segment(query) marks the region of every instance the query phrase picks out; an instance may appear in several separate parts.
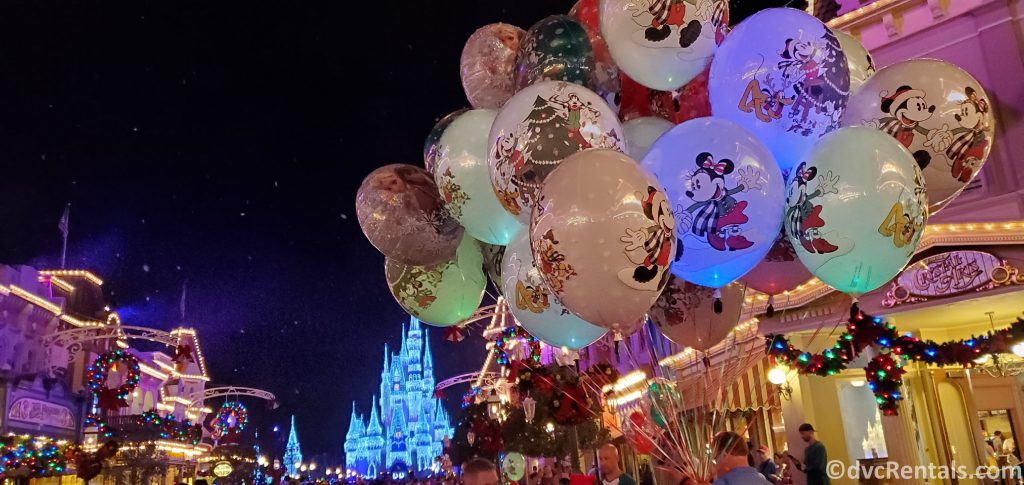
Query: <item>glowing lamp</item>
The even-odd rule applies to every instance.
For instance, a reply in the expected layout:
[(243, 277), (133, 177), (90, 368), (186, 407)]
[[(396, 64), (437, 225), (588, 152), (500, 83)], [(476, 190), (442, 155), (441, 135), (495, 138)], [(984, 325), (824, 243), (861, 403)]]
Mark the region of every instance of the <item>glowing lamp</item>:
[(854, 380), (850, 381), (850, 385), (853, 387), (859, 388), (865, 386), (866, 383), (865, 380), (859, 379)]
[(1024, 342), (1020, 342), (1022, 343), (1015, 344), (1011, 349), (1014, 354), (1020, 357), (1024, 357)]
[(775, 367), (768, 371), (767, 376), (769, 382), (775, 385), (781, 385), (787, 382), (787, 369), (783, 366), (780, 365)]

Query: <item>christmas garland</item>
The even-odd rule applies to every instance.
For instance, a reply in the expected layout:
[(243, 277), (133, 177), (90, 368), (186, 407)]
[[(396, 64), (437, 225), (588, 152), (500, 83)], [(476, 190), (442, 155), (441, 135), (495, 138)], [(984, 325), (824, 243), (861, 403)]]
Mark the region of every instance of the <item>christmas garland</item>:
[(162, 439), (172, 440), (184, 443), (189, 443), (194, 446), (199, 444), (202, 436), (202, 428), (197, 424), (193, 424), (189, 420), (179, 421), (174, 415), (170, 414), (162, 416), (155, 410), (150, 410), (142, 413), (137, 420), (139, 426), (151, 429), (157, 431)]
[(225, 402), (219, 409), (213, 421), (212, 425), (216, 432), (221, 436), (241, 432), (248, 423), (248, 414), (247, 409), (239, 402), (236, 401), (232, 402)]
[(530, 362), (539, 363), (541, 358), (541, 345), (539, 339), (531, 335), (519, 326), (517, 325), (503, 329), (499, 336), (494, 342), (494, 352), (498, 365), (509, 365), (510, 361), (506, 350), (510, 341), (521, 339), (525, 339), (530, 348)]
[[(112, 436), (113, 430), (109, 428), (97, 410), (104, 411), (113, 411), (128, 406), (127, 399), (137, 386), (141, 377), (141, 371), (138, 359), (126, 350), (117, 349), (98, 356), (94, 362), (87, 370), (87, 385), (93, 396), (93, 404), (92, 411), (86, 417), (86, 426), (96, 426), (99, 432), (106, 437)], [(127, 368), (127, 375), (123, 384), (115, 388), (109, 388), (105, 386), (109, 373), (116, 368), (117, 363), (124, 363)]]
[(68, 462), (73, 462), (75, 455), (79, 450), (78, 446), (74, 443), (60, 442), (50, 439), (13, 437), (0, 438), (0, 479), (31, 478), (60, 475), (68, 468)]
[(940, 343), (930, 340), (922, 340), (908, 334), (900, 335), (895, 326), (878, 317), (855, 310), (847, 324), (847, 330), (841, 334), (833, 346), (820, 353), (813, 354), (797, 348), (783, 335), (767, 335), (768, 355), (804, 374), (823, 376), (834, 375), (843, 370), (869, 345), (879, 349), (879, 354), (872, 359), (865, 369), (867, 381), (883, 414), (895, 416), (898, 412), (898, 404), (903, 398), (901, 391), (904, 361), (921, 362), (942, 367), (949, 366), (974, 367), (976, 359), (982, 355), (1008, 352), (1014, 344), (1024, 341), (1024, 319), (1019, 318), (1007, 328), (968, 339)]

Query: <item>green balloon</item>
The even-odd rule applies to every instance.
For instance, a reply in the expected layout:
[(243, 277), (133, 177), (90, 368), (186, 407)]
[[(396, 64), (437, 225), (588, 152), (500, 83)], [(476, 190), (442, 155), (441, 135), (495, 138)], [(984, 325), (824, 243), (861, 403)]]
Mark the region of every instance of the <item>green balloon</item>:
[(553, 15), (539, 21), (531, 27), (519, 48), (516, 70), (516, 88), (521, 89), (541, 80), (565, 81), (590, 87), (593, 83), (595, 64), (594, 50), (586, 30), (576, 19), (565, 15)]
[(426, 323), (438, 326), (448, 326), (456, 324), (471, 316), (481, 303), (486, 283), (486, 278), (483, 271), (483, 259), (479, 243), (469, 235), (464, 235), (452, 260), (437, 265), (425, 267), (407, 265), (387, 258), (385, 260), (385, 273), (389, 288), (395, 299), (408, 313)]
[(502, 462), (503, 469), (506, 476), (512, 481), (517, 481), (523, 478), (526, 470), (526, 464), (525, 457), (521, 454), (517, 452), (511, 452), (506, 454)]

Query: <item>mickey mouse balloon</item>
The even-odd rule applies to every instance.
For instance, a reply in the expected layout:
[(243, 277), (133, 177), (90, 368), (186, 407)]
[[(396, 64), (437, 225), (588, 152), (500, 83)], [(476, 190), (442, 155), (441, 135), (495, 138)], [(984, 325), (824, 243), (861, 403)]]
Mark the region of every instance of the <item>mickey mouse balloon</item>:
[(784, 185), (781, 173), (770, 151), (747, 131), (733, 122), (715, 118), (700, 118), (677, 125), (657, 140), (643, 159), (643, 166), (656, 175), (667, 191), (668, 202), (674, 211), (677, 222), (677, 233), (682, 245), (681, 255), (671, 269), (674, 274), (693, 283), (714, 288), (719, 288), (737, 279), (759, 263), (774, 243), (782, 222), (784, 199)]
[(837, 129), (849, 96), (850, 76), (846, 58), (835, 35), (819, 20), (803, 11), (787, 8), (773, 8), (760, 11), (742, 22), (732, 30), (716, 54), (712, 63), (709, 84), (712, 113), (715, 117), (730, 119), (749, 130), (771, 150), (781, 169), (785, 171), (797, 164), (805, 152), (823, 135)]
[(540, 192), (540, 197), (530, 228), (531, 244), (537, 266), (552, 293), (568, 309), (587, 322), (609, 329), (625, 333), (633, 329), (660, 295), (668, 280), (669, 268), (676, 255), (675, 220), (663, 188), (656, 179), (636, 162), (620, 152), (596, 149), (583, 151), (567, 158), (550, 175)]
[(548, 175), (563, 159), (577, 152), (590, 148), (613, 148), (624, 152), (626, 148), (621, 126), (614, 112), (597, 94), (579, 85), (553, 81), (544, 81), (530, 86), (513, 96), (499, 113), (490, 129), (490, 172), (493, 189), (503, 207), (525, 224), (529, 222), (531, 210), (536, 204), (539, 191)]
[(902, 270), (916, 249), (928, 217), (928, 206), (923, 177), (910, 152), (887, 134), (867, 127), (847, 127), (827, 135), (811, 151), (789, 176), (785, 226), (787, 236), (804, 266), (823, 282), (840, 291), (856, 296), (878, 288)]
[(873, 59), (870, 54), (860, 41), (843, 31), (835, 30), (833, 32), (839, 41), (841, 47), (846, 58), (850, 74), (850, 85), (851, 93), (855, 93), (876, 71)]
[(385, 274), (388, 285), (394, 298), (409, 314), (427, 323), (438, 326), (448, 326), (456, 324), (471, 316), (481, 303), (486, 283), (486, 278), (483, 271), (483, 259), (479, 243), (470, 236), (464, 235), (453, 258), (440, 264), (429, 266), (415, 266), (403, 264), (390, 258), (385, 258)]
[(844, 126), (868, 125), (890, 135), (910, 151), (923, 171), (927, 185), (928, 199), (933, 213), (948, 204), (978, 173), (987, 159), (993, 142), (995, 125), (989, 97), (976, 79), (955, 65), (932, 59), (913, 59), (889, 66), (876, 72), (853, 97), (842, 121)]
[(679, 88), (701, 73), (710, 62), (723, 38), (728, 21), (728, 2), (724, 0), (605, 0), (601, 2), (600, 21), (602, 35), (607, 41), (612, 57), (621, 70), (634, 80), (651, 89), (669, 91)]

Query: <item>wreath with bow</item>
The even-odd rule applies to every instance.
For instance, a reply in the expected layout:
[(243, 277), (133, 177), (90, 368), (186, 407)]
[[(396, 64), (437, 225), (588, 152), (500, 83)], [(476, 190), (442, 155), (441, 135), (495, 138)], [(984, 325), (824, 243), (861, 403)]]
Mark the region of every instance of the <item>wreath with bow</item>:
[(240, 432), (244, 429), (248, 422), (248, 413), (246, 407), (239, 402), (225, 402), (218, 411), (213, 421), (212, 426), (218, 435), (223, 436)]

